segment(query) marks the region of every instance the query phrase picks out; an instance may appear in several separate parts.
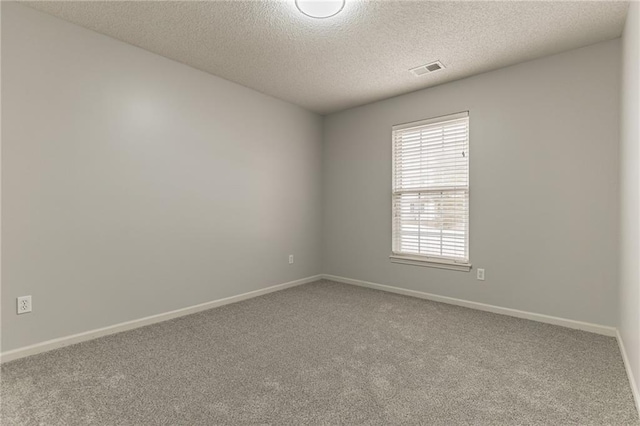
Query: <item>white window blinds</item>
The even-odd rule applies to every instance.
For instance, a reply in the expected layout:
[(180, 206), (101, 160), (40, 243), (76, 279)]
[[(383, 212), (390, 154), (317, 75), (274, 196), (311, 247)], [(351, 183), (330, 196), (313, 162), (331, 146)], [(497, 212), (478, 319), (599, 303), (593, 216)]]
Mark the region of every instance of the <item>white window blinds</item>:
[(447, 116), (393, 127), (393, 192), (392, 196), (393, 216), (393, 255), (413, 257), (430, 261), (467, 264), (469, 260), (468, 251), (469, 221), (469, 121), (468, 112)]

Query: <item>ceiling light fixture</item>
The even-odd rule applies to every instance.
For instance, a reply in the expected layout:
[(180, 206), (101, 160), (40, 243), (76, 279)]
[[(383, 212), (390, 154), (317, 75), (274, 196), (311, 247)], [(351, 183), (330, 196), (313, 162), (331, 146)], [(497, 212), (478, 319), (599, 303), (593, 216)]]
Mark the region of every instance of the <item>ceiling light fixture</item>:
[(343, 8), (345, 4), (345, 0), (295, 0), (295, 3), (300, 12), (310, 17), (322, 19), (331, 17), (339, 13)]

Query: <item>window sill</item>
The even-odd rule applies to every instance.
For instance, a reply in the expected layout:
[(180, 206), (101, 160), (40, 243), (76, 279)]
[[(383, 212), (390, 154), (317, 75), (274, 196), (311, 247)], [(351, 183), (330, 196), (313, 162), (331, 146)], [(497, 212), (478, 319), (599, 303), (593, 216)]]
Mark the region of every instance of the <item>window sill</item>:
[(424, 258), (392, 254), (390, 257), (391, 262), (394, 263), (418, 266), (429, 267), (444, 269), (467, 272), (471, 271), (472, 265), (469, 263), (458, 263), (450, 261)]

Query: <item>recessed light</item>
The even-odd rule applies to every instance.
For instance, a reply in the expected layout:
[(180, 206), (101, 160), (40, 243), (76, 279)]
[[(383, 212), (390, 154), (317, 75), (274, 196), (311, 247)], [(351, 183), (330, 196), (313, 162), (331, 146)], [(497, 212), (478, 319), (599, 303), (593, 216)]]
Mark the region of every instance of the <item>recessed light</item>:
[(300, 12), (310, 17), (319, 19), (331, 17), (339, 13), (343, 8), (345, 4), (345, 0), (295, 0), (295, 3)]

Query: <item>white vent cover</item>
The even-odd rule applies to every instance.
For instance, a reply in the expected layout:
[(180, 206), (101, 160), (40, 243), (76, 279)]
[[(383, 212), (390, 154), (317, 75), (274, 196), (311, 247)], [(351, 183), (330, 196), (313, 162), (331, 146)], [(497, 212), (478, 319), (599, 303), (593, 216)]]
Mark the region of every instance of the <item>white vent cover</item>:
[(421, 76), (426, 74), (435, 72), (441, 70), (445, 68), (443, 64), (439, 60), (431, 63), (420, 66), (409, 70), (412, 73), (417, 76)]

